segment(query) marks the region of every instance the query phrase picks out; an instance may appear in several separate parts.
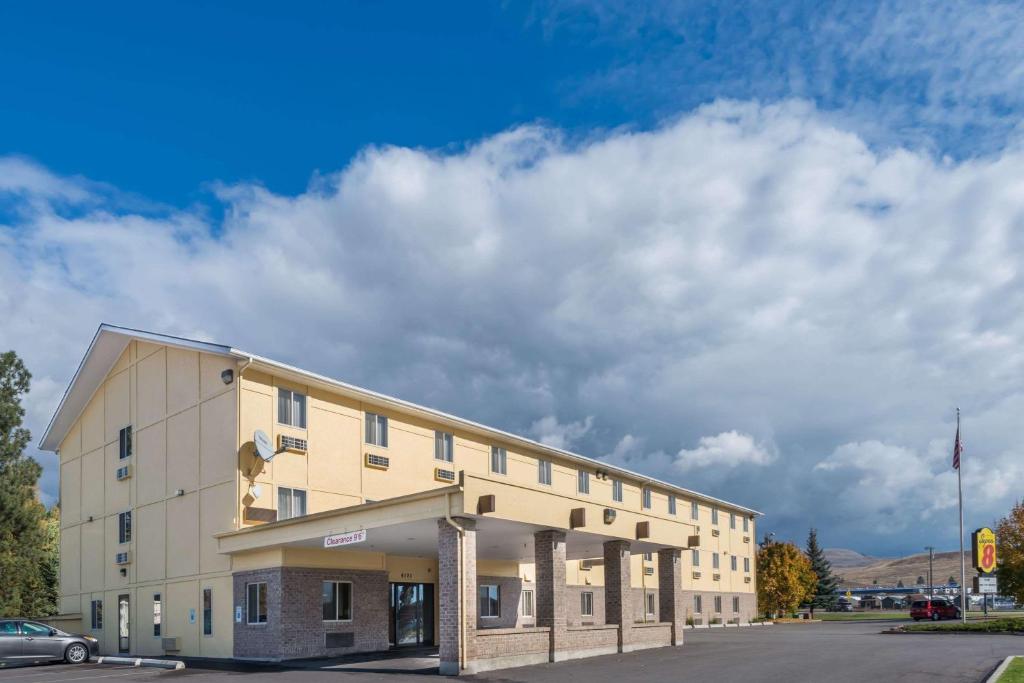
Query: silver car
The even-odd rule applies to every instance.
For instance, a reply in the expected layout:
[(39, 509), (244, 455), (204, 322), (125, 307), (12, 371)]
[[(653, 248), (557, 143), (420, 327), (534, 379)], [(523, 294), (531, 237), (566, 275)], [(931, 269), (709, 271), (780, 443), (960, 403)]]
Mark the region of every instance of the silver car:
[(70, 634), (40, 622), (20, 619), (0, 619), (0, 663), (6, 664), (18, 662), (27, 663), (49, 660), (64, 660), (72, 664), (84, 663), (92, 656), (98, 654), (98, 640), (92, 636)]

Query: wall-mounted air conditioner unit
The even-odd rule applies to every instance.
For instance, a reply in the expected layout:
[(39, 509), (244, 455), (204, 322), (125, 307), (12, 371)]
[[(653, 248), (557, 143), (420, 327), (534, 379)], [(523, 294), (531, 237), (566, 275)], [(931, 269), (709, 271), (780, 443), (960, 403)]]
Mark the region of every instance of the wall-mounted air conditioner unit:
[(721, 577), (721, 575), (716, 573), (717, 574), (713, 574), (713, 581), (720, 581)]
[(296, 437), (283, 434), (279, 434), (279, 448), (285, 450), (297, 453), (306, 453), (308, 449), (308, 445), (307, 440)]
[(163, 637), (161, 640), (161, 647), (166, 652), (175, 652), (180, 651), (180, 638), (176, 637)]
[(440, 468), (434, 468), (434, 478), (435, 480), (447, 483), (452, 483), (456, 481), (456, 473), (452, 470)]
[(365, 465), (368, 467), (384, 470), (388, 470), (390, 462), (389, 457), (366, 452), (365, 457)]
[(116, 553), (115, 558), (115, 564), (120, 565), (125, 565), (130, 564), (131, 560), (130, 551), (124, 551)]
[(132, 465), (128, 464), (118, 468), (116, 471), (116, 480), (121, 481), (128, 479), (132, 476)]

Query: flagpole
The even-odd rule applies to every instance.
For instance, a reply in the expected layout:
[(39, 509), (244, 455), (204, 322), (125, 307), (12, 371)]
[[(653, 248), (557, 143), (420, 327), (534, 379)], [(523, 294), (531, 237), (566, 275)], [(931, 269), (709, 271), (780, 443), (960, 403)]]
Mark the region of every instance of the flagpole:
[[(963, 457), (961, 451), (960, 458), (959, 467), (957, 467), (958, 479), (959, 521), (960, 556), (961, 562), (961, 580), (960, 584), (961, 592), (961, 615), (962, 623), (966, 624), (966, 568), (964, 556), (964, 551), (963, 510), (962, 483), (962, 474)], [(960, 435), (960, 411), (957, 407), (957, 434)]]

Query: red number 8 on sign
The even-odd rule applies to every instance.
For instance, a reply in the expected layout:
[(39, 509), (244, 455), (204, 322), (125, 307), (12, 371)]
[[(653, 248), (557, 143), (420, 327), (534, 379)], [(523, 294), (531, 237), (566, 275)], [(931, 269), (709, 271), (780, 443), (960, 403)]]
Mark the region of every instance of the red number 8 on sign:
[(987, 571), (991, 571), (994, 567), (995, 563), (995, 546), (992, 544), (987, 544), (983, 546), (981, 562), (981, 566)]

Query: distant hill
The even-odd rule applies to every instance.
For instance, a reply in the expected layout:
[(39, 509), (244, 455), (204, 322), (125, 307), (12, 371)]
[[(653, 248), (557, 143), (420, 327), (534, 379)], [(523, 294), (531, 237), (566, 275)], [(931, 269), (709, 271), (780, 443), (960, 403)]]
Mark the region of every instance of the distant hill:
[[(918, 576), (923, 577), (927, 582), (928, 568), (928, 554), (924, 553), (893, 559), (875, 559), (869, 564), (857, 566), (838, 566), (833, 561), (834, 572), (842, 578), (842, 588), (861, 588), (873, 586), (876, 580), (879, 586), (894, 586), (901, 580), (907, 588), (915, 587)], [(945, 584), (951, 575), (959, 582), (960, 572), (959, 552), (948, 552), (936, 553), (933, 562), (933, 576), (935, 585)], [(970, 566), (970, 552), (964, 552), (967, 565), (967, 581), (969, 586), (976, 573)]]
[(878, 558), (865, 555), (853, 550), (844, 548), (828, 548), (823, 551), (826, 557), (834, 569), (865, 566), (879, 561), (883, 558)]

